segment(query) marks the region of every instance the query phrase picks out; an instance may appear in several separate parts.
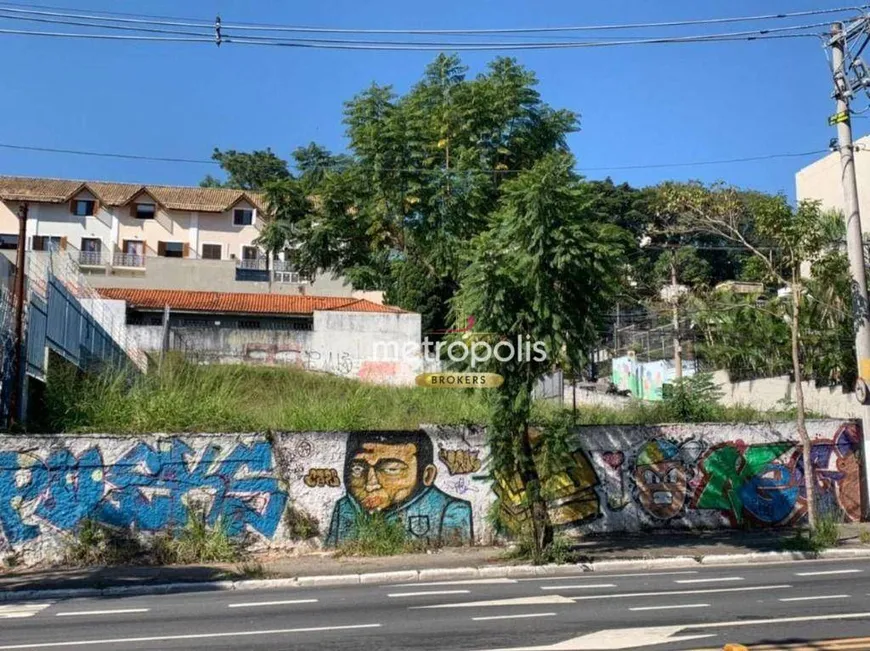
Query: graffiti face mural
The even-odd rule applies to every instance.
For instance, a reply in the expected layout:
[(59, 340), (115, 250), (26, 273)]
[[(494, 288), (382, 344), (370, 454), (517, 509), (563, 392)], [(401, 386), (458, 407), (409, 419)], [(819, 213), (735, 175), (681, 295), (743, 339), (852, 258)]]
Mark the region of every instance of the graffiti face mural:
[(405, 433), (374, 433), (350, 433), (347, 443), (344, 476), (347, 494), (336, 503), (326, 544), (334, 546), (355, 536), (358, 519), (362, 514), (383, 513), (388, 521), (401, 521), (412, 536), (432, 542), (470, 542), (473, 538), (471, 507), (469, 502), (450, 496), (434, 485), (438, 470), (433, 463), (433, 447), (429, 436), (423, 432)]
[(665, 439), (653, 439), (642, 446), (636, 458), (632, 477), (636, 487), (638, 501), (647, 514), (659, 519), (671, 519), (681, 512), (686, 502), (688, 483), (688, 469), (682, 458), (680, 446)]

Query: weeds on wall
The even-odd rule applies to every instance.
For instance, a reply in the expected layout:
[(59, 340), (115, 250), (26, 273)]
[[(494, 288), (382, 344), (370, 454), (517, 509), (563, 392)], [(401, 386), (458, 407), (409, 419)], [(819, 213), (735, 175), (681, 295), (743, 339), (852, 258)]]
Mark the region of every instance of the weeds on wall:
[(538, 552), (530, 526), (517, 538), (515, 546), (504, 557), (509, 560), (521, 560), (535, 565), (554, 564), (566, 564), (578, 562), (580, 556), (575, 550), (570, 540), (563, 536), (555, 535), (553, 541)]
[(319, 521), (315, 517), (304, 510), (296, 507), (291, 503), (287, 505), (284, 515), (284, 521), (288, 534), (293, 541), (306, 541), (314, 538), (320, 535)]
[(786, 539), (783, 544), (784, 549), (792, 551), (819, 552), (837, 546), (840, 536), (843, 519), (843, 513), (838, 510), (829, 510), (818, 514), (815, 530), (799, 530), (791, 537)]
[(411, 538), (406, 531), (404, 523), (400, 520), (389, 520), (381, 513), (376, 512), (369, 514), (361, 511), (356, 517), (353, 537), (340, 545), (337, 551), (337, 556), (387, 556), (424, 551), (428, 547), (425, 543)]
[(150, 551), (130, 530), (113, 528), (91, 519), (85, 519), (78, 527), (67, 542), (63, 558), (64, 564), (76, 567), (121, 565), (149, 563)]

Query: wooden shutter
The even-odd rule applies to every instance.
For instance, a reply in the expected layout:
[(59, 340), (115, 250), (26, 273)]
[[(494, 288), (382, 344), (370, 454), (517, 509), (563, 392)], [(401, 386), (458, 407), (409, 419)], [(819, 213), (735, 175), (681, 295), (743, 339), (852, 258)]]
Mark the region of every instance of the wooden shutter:
[(137, 206), (135, 202), (130, 204), (130, 216), (132, 217), (136, 217), (137, 215)]
[(93, 215), (97, 215), (100, 211), (101, 205), (100, 206), (100, 201), (95, 199), (94, 202), (93, 211)]
[(60, 238), (60, 249), (62, 250), (66, 250), (67, 248), (67, 237), (64, 236)]
[(165, 258), (166, 252), (166, 242), (160, 241), (158, 243), (158, 256), (164, 256)]
[(75, 214), (76, 214), (76, 207), (77, 201), (76, 199), (72, 199), (69, 203), (69, 209), (70, 213)]
[(34, 235), (32, 239), (32, 249), (35, 251), (44, 251), (45, 247), (44, 243), (45, 241), (44, 236), (40, 236)]
[(190, 247), (189, 243), (184, 243), (183, 248), (183, 256), (181, 256), (185, 258), (189, 257), (190, 253)]

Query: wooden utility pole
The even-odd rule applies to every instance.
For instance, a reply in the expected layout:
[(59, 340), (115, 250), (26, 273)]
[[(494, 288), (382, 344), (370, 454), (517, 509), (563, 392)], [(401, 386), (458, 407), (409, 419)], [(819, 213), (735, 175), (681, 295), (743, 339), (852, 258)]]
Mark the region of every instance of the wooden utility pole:
[(673, 339), (674, 353), (675, 379), (679, 381), (682, 377), (682, 354), (679, 329), (678, 285), (677, 280), (676, 257), (676, 249), (671, 251), (671, 262), (670, 266), (671, 276), (671, 292), (672, 314)]
[(19, 413), (21, 401), (23, 394), (24, 378), (23, 367), (24, 337), (25, 265), (26, 228), (28, 213), (28, 204), (25, 202), (20, 204), (18, 211), (19, 231), (16, 253), (16, 270), (13, 301), (15, 308), (15, 332), (12, 375), (13, 386), (10, 398), (10, 422), (14, 425), (19, 419)]

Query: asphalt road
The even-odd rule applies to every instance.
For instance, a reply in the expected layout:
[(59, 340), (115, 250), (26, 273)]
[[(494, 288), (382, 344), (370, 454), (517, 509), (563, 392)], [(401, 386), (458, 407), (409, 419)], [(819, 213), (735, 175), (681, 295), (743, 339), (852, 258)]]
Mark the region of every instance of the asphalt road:
[(839, 649), (870, 649), (870, 561), (839, 561), (737, 566), (649, 572), (600, 573), (532, 579), (493, 579), (395, 585), (222, 591), (153, 596), (23, 602), (0, 605), (0, 651), (15, 649), (207, 649), (211, 651), (248, 649), (363, 650), (436, 650), (491, 651), (499, 649), (721, 649), (727, 643), (766, 645), (767, 649), (799, 648), (826, 649), (818, 640), (864, 638), (847, 644), (840, 641)]

